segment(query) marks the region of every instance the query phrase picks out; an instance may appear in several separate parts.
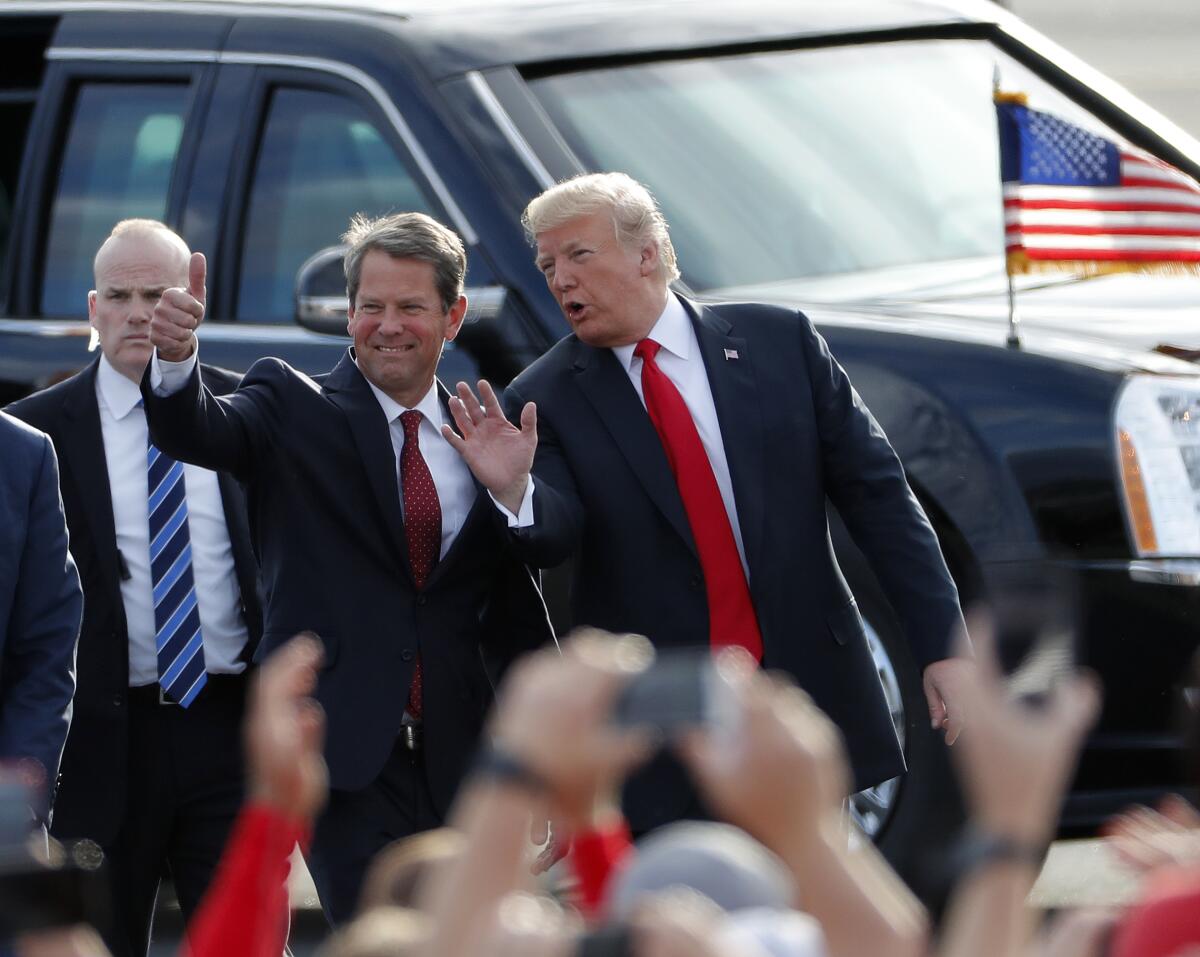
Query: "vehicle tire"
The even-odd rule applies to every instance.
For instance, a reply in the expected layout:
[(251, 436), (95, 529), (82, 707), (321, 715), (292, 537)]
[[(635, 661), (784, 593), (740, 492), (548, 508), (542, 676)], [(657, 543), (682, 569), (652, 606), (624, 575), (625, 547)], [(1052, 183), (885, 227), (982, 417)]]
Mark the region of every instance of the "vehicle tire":
[(965, 816), (962, 798), (942, 735), (931, 730), (921, 675), (903, 637), (896, 617), (862, 556), (849, 541), (842, 528), (833, 530), (840, 564), (857, 601), (880, 678), (905, 755), (908, 773), (851, 797), (851, 814), (861, 830), (875, 842), (891, 864), (934, 912), (939, 912), (943, 902), (942, 867), (946, 849), (960, 834)]

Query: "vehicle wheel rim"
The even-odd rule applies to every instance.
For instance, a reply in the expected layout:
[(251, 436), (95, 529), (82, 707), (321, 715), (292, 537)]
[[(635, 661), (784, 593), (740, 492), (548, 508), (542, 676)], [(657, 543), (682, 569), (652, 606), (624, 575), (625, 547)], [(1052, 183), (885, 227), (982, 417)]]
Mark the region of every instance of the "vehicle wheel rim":
[[(896, 777), (851, 795), (850, 808), (852, 818), (858, 829), (871, 839), (877, 839), (886, 825), (895, 809), (901, 778)], [(898, 679), (889, 656), (877, 633), (870, 623), (864, 620), (864, 626), (868, 644), (881, 683), (892, 721), (902, 748), (905, 741), (905, 720), (903, 699)]]

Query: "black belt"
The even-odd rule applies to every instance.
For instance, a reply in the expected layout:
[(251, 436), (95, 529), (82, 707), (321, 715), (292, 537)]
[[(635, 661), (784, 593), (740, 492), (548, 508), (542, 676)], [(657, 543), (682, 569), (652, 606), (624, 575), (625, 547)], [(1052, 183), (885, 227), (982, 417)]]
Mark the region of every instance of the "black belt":
[[(210, 674), (206, 676), (205, 686), (197, 697), (196, 701), (218, 698), (224, 700), (244, 697), (247, 684), (245, 673), (235, 674)], [(174, 708), (180, 705), (164, 694), (160, 683), (139, 686), (129, 686), (128, 691), (128, 699), (131, 705), (150, 705)]]

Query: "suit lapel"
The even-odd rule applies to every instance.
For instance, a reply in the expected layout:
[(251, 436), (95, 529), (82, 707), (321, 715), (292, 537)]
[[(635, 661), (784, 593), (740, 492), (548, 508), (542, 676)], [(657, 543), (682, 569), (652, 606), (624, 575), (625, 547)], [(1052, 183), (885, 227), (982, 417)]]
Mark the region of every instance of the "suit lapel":
[(681, 299), (692, 317), (721, 429), (747, 561), (752, 572), (756, 566), (765, 512), (764, 478), (767, 468), (763, 410), (757, 382), (756, 363), (763, 361), (747, 345), (746, 340), (732, 336), (729, 323), (704, 306)]
[(578, 384), (651, 499), (695, 554), (696, 548), (677, 485), (658, 434), (619, 360), (609, 349), (593, 349), (581, 343), (576, 343), (575, 371)]
[(101, 571), (105, 587), (123, 613), (123, 603), (120, 593), (119, 569), (121, 564), (118, 554), (108, 472), (96, 393), (97, 360), (79, 374), (63, 406), (63, 420), (60, 445), (56, 445), (56, 453), (65, 463), (64, 471), (69, 471), (82, 507), (82, 518), (91, 531), (90, 540), (99, 560), (96, 564)]
[(348, 351), (322, 385), (331, 401), (343, 411), (359, 451), (363, 466), (384, 521), (384, 527), (399, 564), (411, 579), (411, 570), (400, 502), (399, 480), (394, 449), (391, 442), (388, 423), (378, 402)]

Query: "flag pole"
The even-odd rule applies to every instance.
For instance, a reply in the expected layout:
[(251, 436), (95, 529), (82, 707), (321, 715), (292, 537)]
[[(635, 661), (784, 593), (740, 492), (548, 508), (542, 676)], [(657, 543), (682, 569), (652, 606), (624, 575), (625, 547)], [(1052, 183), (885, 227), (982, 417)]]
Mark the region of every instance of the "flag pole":
[(1019, 319), (1016, 308), (1015, 293), (1012, 273), (1008, 270), (1006, 261), (1007, 289), (1008, 313), (1008, 333), (1006, 341), (1006, 345), (1011, 348), (1021, 348), (1019, 333)]
[[(1001, 211), (1002, 247), (1007, 285), (1008, 329), (1006, 344), (1009, 348), (1020, 348), (1021, 344), (1019, 333), (1019, 317), (1017, 311), (1013, 275), (1008, 261), (1006, 219), (1003, 192), (1003, 180), (1001, 176), (1002, 187), (1001, 192)], [(997, 62), (994, 66), (993, 81), (993, 96), (994, 106), (997, 101), (1000, 90), (1000, 70)]]

